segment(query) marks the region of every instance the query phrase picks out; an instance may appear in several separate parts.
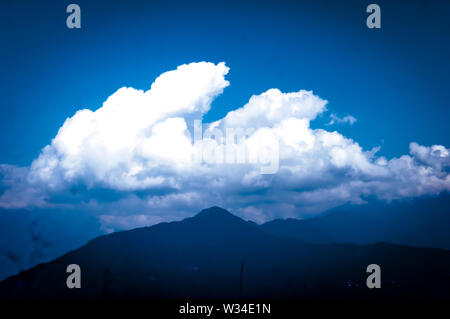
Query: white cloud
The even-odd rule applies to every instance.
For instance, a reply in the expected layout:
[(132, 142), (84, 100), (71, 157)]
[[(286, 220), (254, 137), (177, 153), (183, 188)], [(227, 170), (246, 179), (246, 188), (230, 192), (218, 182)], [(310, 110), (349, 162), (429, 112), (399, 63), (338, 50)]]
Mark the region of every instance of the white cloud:
[(309, 121), (315, 119), (317, 115), (325, 111), (327, 101), (316, 96), (310, 91), (299, 90), (299, 92), (287, 93), (283, 93), (276, 89), (271, 89), (259, 95), (252, 96), (247, 104), (236, 110), (229, 112), (220, 122), (226, 127), (238, 127), (242, 128), (251, 127), (255, 128), (270, 127), (286, 119), (293, 118), (303, 119)]
[[(271, 89), (259, 95), (252, 96), (247, 104), (227, 114), (223, 119), (205, 125), (203, 133), (208, 136), (216, 130), (224, 132), (230, 128), (249, 129), (244, 143), (250, 157), (264, 149), (277, 150), (278, 170), (276, 174), (262, 175), (259, 167), (246, 160), (237, 165), (224, 156), (222, 163), (194, 161), (204, 145), (210, 145), (211, 156), (218, 156), (224, 149), (224, 140), (210, 139), (197, 144), (192, 142), (194, 119), (200, 119), (210, 109), (213, 99), (230, 84), (224, 79), (229, 70), (224, 63), (217, 64), (201, 62), (181, 66), (158, 77), (147, 92), (123, 87), (104, 102), (103, 106), (95, 111), (81, 110), (65, 121), (50, 145), (45, 147), (29, 168), (16, 168), (12, 166), (0, 166), (1, 180), (4, 190), (0, 198), (0, 206), (23, 207), (34, 205), (55, 204), (55, 197), (59, 198), (59, 203), (77, 205), (82, 209), (97, 212), (106, 229), (126, 228), (183, 217), (208, 206), (219, 205), (258, 221), (279, 217), (297, 217), (303, 214), (314, 214), (347, 202), (363, 203), (365, 195), (387, 200), (433, 194), (450, 189), (450, 177), (446, 169), (450, 164), (450, 150), (438, 144), (427, 148), (411, 142), (409, 155), (388, 159), (376, 156), (377, 148), (365, 152), (357, 142), (338, 133), (310, 127), (310, 122), (325, 111), (327, 102), (310, 91), (283, 93), (276, 89)], [(117, 198), (103, 201), (95, 197), (95, 189), (111, 190)], [(340, 120), (337, 116), (332, 117), (333, 122), (355, 123), (356, 119), (349, 115)], [(84, 196), (72, 190), (85, 188)]]
[(156, 79), (149, 90), (145, 92), (131, 88), (121, 88), (107, 99), (101, 108), (94, 112), (85, 109), (79, 111), (72, 117), (67, 119), (50, 145), (44, 148), (40, 156), (31, 164), (30, 181), (39, 183), (43, 182), (51, 189), (61, 188), (65, 183), (82, 182), (92, 187), (102, 186), (120, 189), (144, 189), (151, 186), (171, 183), (166, 178), (154, 173), (154, 168), (163, 165), (176, 165), (192, 151), (186, 136), (187, 119), (199, 118), (210, 109), (211, 102), (229, 83), (223, 77), (229, 71), (223, 62), (217, 65), (203, 62), (180, 66), (174, 71), (166, 72)]
[(338, 117), (336, 114), (332, 113), (330, 116), (330, 121), (328, 124), (328, 125), (339, 124), (344, 124), (348, 123), (350, 125), (354, 125), (352, 124), (356, 123), (357, 119), (351, 115), (344, 116), (343, 118)]

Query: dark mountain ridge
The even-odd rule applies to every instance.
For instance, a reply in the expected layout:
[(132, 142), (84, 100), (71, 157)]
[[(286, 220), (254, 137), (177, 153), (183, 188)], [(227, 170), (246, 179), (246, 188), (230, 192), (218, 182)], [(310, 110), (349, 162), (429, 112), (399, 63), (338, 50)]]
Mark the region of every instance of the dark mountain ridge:
[[(154, 226), (119, 232), (99, 237), (51, 262), (39, 265), (10, 278), (0, 283), (0, 296), (4, 298), (127, 298), (135, 297), (158, 298), (236, 298), (239, 294), (241, 264), (244, 263), (242, 298), (300, 298), (329, 297), (333, 298), (412, 297), (418, 298), (431, 297), (450, 298), (450, 251), (435, 249), (415, 248), (384, 243), (369, 245), (334, 244), (318, 245), (272, 235), (218, 207), (212, 207), (201, 212), (195, 216), (178, 222), (162, 223)], [(382, 272), (382, 289), (368, 289), (366, 285), (366, 266), (374, 263), (380, 265)], [(69, 289), (66, 285), (66, 267), (70, 264), (78, 264), (81, 269), (81, 289)]]
[(303, 241), (320, 244), (329, 243), (341, 243), (370, 244), (380, 242), (387, 242), (412, 246), (441, 248), (450, 250), (450, 193), (443, 193), (439, 196), (427, 197), (413, 200), (409, 202), (392, 203), (388, 205), (381, 203), (373, 203), (366, 205), (346, 205), (330, 211), (320, 216), (307, 219), (277, 219), (261, 225), (261, 229), (274, 235), (298, 239)]

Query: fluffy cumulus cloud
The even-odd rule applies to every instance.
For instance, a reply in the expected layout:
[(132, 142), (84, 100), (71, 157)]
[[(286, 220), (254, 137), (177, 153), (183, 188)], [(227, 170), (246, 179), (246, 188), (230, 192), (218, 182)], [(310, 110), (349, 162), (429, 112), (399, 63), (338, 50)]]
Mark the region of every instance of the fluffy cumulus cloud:
[[(205, 207), (215, 205), (223, 206), (244, 217), (260, 222), (277, 217), (298, 217), (305, 214), (313, 214), (349, 202), (362, 204), (367, 196), (375, 196), (383, 201), (438, 193), (450, 189), (450, 150), (441, 145), (427, 146), (410, 143), (410, 153), (397, 158), (387, 159), (376, 154), (377, 149), (366, 151), (355, 141), (337, 132), (311, 128), (310, 122), (326, 111), (327, 101), (309, 91), (284, 93), (275, 88), (250, 98), (247, 104), (230, 112), (223, 118), (212, 123), (201, 123), (203, 115), (210, 110), (212, 102), (229, 84), (225, 77), (229, 70), (224, 63), (217, 64), (202, 62), (183, 65), (158, 77), (147, 91), (130, 88), (121, 88), (111, 96), (95, 111), (84, 109), (66, 120), (52, 141), (32, 163), (30, 167), (0, 166), (1, 190), (0, 207), (14, 208), (33, 206), (68, 206), (95, 212), (106, 230), (136, 227), (187, 216)], [(355, 117), (338, 118), (335, 114), (331, 123), (355, 123)]]

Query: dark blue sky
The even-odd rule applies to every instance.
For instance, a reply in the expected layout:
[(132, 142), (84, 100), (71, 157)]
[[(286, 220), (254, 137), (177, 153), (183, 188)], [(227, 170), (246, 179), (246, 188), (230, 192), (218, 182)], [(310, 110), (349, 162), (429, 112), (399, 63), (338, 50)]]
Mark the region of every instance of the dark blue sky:
[[(450, 30), (450, 3), (445, 1), (318, 1), (313, 2), (249, 1), (18, 1), (2, 5), (0, 12), (0, 70), (0, 131), (0, 163), (28, 165), (51, 140), (65, 119), (81, 108), (97, 109), (106, 98), (123, 85), (146, 90), (158, 75), (181, 64), (197, 61), (226, 62), (231, 69), (227, 79), (232, 83), (215, 102), (205, 120), (214, 120), (246, 103), (252, 94), (259, 94), (270, 88), (278, 88), (283, 91), (313, 90), (316, 94), (329, 101), (330, 112), (311, 124), (316, 128), (327, 121), (331, 111), (341, 116), (350, 114), (359, 119), (355, 125), (339, 127), (340, 132), (358, 141), (366, 150), (382, 144), (381, 154), (390, 157), (408, 153), (408, 142), (415, 141), (423, 145), (440, 144), (450, 146), (449, 120)], [(365, 24), (367, 4), (377, 2), (382, 10), (382, 30), (368, 29)], [(66, 5), (74, 2), (81, 6), (82, 30), (66, 29)]]

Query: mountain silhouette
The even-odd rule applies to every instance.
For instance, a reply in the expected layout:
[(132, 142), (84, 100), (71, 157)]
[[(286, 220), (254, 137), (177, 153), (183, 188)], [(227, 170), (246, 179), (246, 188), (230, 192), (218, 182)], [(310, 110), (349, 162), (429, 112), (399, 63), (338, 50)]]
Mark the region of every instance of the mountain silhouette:
[[(415, 248), (385, 243), (369, 245), (335, 244), (312, 244), (267, 233), (255, 224), (247, 222), (218, 207), (212, 207), (184, 220), (114, 233), (99, 237), (51, 262), (38, 265), (0, 283), (0, 296), (4, 298), (130, 298), (135, 297), (158, 298), (238, 298), (241, 290), (241, 298), (302, 298), (325, 297), (331, 298), (426, 297), (450, 297), (450, 251), (427, 248)], [(369, 264), (380, 264), (382, 288), (369, 290), (366, 285), (367, 276), (366, 269)], [(68, 264), (78, 264), (81, 269), (81, 288), (68, 289), (66, 285)], [(240, 278), (243, 264), (242, 283)]]
[(274, 235), (298, 239), (306, 242), (322, 244), (327, 243), (343, 243), (366, 244), (381, 242), (387, 242), (415, 246), (450, 249), (450, 234), (448, 230), (450, 226), (450, 193), (444, 193), (439, 196), (422, 198), (407, 202), (392, 203), (388, 205), (381, 203), (374, 203), (367, 205), (348, 205), (334, 209), (318, 217), (300, 220), (296, 219), (274, 220), (261, 225), (261, 229)]

